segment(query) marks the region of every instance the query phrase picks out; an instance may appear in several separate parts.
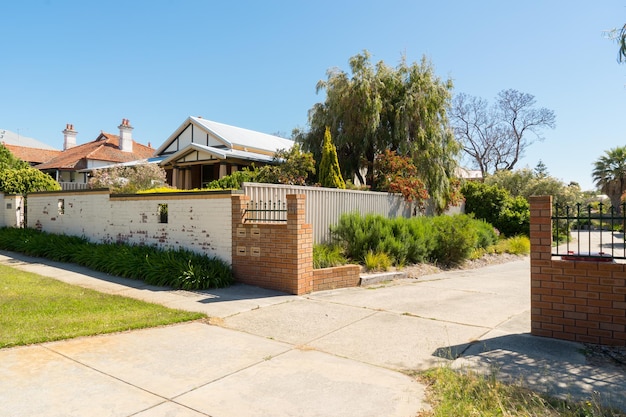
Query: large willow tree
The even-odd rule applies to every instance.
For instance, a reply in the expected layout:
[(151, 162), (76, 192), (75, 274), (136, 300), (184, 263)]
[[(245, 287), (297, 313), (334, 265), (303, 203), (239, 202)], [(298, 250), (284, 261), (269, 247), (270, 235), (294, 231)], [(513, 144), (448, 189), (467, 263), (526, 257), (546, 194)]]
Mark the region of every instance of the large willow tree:
[(350, 74), (338, 69), (332, 69), (327, 72), (327, 79), (317, 82), (317, 92), (324, 90), (326, 94), (325, 102), (315, 104), (309, 112), (309, 130), (296, 138), (303, 143), (304, 149), (313, 153), (316, 161), (320, 160), (325, 129), (329, 126), (337, 151), (344, 178), (357, 178), (362, 184), (373, 184), (373, 166), (376, 156), (387, 150), (394, 151), (399, 155), (409, 156), (417, 168), (420, 178), (425, 184), (435, 208), (440, 211), (446, 207), (450, 197), (450, 180), (456, 166), (456, 158), (460, 149), (449, 126), (446, 110), (450, 105), (452, 85), (451, 80), (443, 81), (435, 75), (432, 66), (424, 57), (420, 63), (407, 64), (404, 58), (394, 69), (381, 61), (374, 65), (370, 61), (370, 54), (366, 51), (349, 59)]

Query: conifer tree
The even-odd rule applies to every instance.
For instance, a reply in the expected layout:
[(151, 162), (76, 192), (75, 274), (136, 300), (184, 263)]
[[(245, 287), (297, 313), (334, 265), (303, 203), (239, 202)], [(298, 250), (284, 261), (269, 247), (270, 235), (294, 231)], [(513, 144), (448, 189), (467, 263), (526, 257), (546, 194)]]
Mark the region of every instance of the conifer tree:
[(332, 142), (330, 128), (326, 126), (322, 151), (322, 155), (319, 168), (319, 178), (320, 184), (324, 187), (344, 189), (346, 188), (339, 166), (336, 148)]

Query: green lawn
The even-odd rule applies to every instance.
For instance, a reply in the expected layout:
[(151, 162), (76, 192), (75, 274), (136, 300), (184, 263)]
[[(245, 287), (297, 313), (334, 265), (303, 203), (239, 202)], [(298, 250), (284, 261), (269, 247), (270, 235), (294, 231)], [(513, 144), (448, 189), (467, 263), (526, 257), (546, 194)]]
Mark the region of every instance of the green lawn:
[(110, 295), (68, 284), (52, 279), (0, 265), (0, 348), (72, 338), (163, 325), (207, 317), (203, 314), (171, 309), (158, 305), (114, 295)]

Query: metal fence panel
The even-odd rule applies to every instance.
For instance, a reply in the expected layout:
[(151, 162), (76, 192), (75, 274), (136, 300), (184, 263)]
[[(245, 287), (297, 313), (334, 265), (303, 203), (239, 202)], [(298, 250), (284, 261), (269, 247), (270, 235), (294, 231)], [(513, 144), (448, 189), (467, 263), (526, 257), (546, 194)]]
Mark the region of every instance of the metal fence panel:
[(357, 212), (361, 214), (379, 214), (389, 218), (398, 217), (411, 217), (415, 212), (415, 205), (405, 202), (401, 195), (377, 192), (350, 190), (343, 190), (319, 187), (299, 186), (253, 183), (245, 182), (242, 186), (245, 195), (249, 196), (253, 202), (269, 202), (286, 201), (286, 194), (306, 194), (306, 222), (312, 224), (313, 229), (314, 243), (321, 243), (330, 241), (329, 226), (336, 224), (343, 213)]
[(619, 209), (599, 202), (593, 205), (578, 204), (571, 206), (555, 204), (552, 217), (553, 238), (558, 244), (554, 247), (552, 255), (572, 260), (589, 259), (606, 261), (626, 259), (626, 238), (624, 232), (624, 227), (626, 223), (626, 205), (622, 205)]

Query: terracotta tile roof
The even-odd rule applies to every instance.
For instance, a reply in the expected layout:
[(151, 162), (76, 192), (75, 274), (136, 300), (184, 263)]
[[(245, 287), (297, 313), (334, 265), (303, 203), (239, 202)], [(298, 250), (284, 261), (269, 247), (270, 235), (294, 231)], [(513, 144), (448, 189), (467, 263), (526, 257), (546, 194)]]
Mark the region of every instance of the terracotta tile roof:
[(66, 169), (70, 170), (87, 168), (87, 161), (92, 160), (105, 161), (113, 163), (126, 162), (148, 158), (154, 155), (154, 149), (148, 146), (143, 145), (133, 141), (133, 152), (124, 152), (119, 149), (119, 136), (102, 132), (95, 141), (90, 142), (76, 146), (61, 152), (58, 156), (42, 164), (36, 166), (39, 170), (52, 169)]
[(22, 160), (31, 164), (38, 164), (46, 162), (50, 160), (59, 155), (62, 152), (58, 150), (43, 149), (20, 146), (7, 144), (3, 144), (14, 156)]

